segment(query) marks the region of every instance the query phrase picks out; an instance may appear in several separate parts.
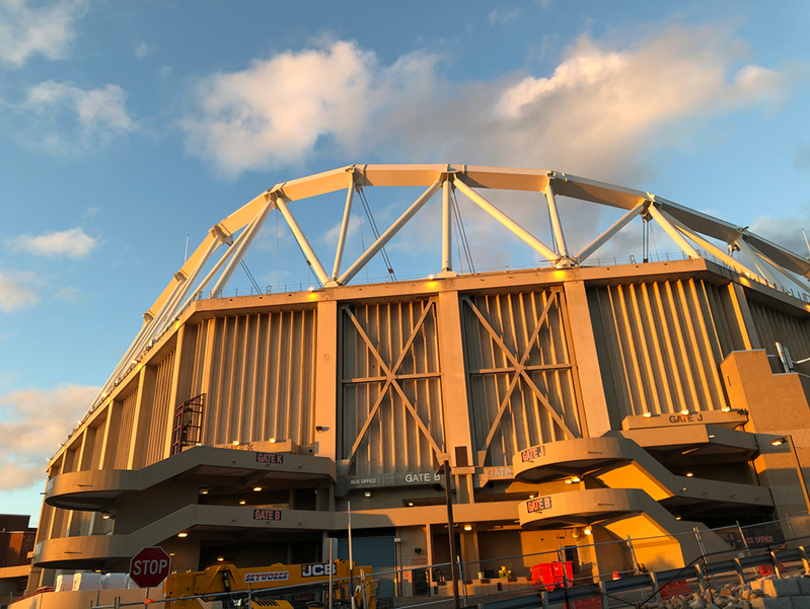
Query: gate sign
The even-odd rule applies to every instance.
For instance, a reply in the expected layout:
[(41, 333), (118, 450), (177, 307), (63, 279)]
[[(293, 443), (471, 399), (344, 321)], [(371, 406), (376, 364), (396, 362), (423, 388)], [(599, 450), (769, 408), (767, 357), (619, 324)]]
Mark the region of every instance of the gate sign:
[(158, 587), (170, 573), (171, 558), (161, 547), (146, 547), (141, 550), (131, 559), (129, 576), (139, 587), (143, 588)]

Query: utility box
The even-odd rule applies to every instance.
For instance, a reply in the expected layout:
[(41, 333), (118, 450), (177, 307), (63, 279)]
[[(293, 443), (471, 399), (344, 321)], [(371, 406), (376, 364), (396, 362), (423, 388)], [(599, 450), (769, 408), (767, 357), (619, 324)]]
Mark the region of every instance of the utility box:
[(552, 561), (554, 562), (540, 563), (531, 567), (532, 585), (540, 589), (547, 590), (552, 590), (564, 587), (566, 580), (569, 584), (573, 579), (573, 561)]

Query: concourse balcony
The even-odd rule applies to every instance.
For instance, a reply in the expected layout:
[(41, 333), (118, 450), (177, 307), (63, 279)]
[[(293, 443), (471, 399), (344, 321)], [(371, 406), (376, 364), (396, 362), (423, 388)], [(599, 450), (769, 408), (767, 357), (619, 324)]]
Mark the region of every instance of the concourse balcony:
[(289, 453), (289, 441), (270, 445), (272, 452), (198, 446), (138, 470), (119, 470), (107, 469), (65, 473), (51, 478), (48, 482), (45, 498), (47, 504), (57, 508), (90, 511), (110, 510), (120, 496), (129, 492), (141, 492), (176, 478), (191, 476), (217, 484), (236, 486), (248, 479), (250, 485), (273, 484), (278, 487), (294, 488), (301, 485), (333, 485), (336, 478), (334, 462), (329, 458)]
[(533, 529), (601, 525), (621, 538), (631, 535), (665, 536), (687, 532), (699, 523), (683, 523), (675, 514), (682, 514), (694, 517), (720, 514), (730, 509), (743, 513), (762, 514), (774, 505), (767, 487), (674, 474), (636, 442), (615, 432), (602, 437), (571, 440), (535, 446), (515, 454), (513, 462), (516, 480), (527, 483), (543, 483), (567, 478), (572, 485), (570, 491), (531, 498), (519, 505), (519, 518), (522, 528)]

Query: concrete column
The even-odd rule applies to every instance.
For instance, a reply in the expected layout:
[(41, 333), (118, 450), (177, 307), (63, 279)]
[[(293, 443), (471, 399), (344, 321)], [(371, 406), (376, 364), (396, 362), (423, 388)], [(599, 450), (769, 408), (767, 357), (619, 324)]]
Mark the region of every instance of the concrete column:
[(146, 365), (141, 368), (135, 409), (127, 469), (137, 469), (142, 467), (147, 442), (145, 442), (149, 430), (157, 373), (157, 366)]
[(744, 344), (746, 350), (762, 349), (759, 339), (747, 301), (743, 287), (737, 283), (731, 282), (728, 287), (736, 316), (736, 320), (742, 336)]
[[(798, 374), (773, 374), (765, 350), (733, 351), (721, 364), (721, 372), (731, 408), (747, 410), (749, 418), (744, 430), (750, 433), (763, 433), (778, 436), (792, 435), (805, 478), (810, 480), (810, 411), (808, 407), (810, 384), (805, 376)], [(760, 455), (752, 462), (760, 484), (769, 486), (774, 500), (777, 516), (782, 519), (786, 514), (806, 513), (807, 509), (799, 484), (796, 463), (787, 442), (775, 447), (760, 439)], [(774, 416), (774, 405), (778, 405), (778, 416)]]
[(198, 331), (204, 327), (200, 325), (188, 326), (184, 324), (179, 328), (177, 338), (169, 406), (169, 413), (166, 432), (163, 459), (170, 456), (174, 423), (174, 416), (177, 405), (194, 396), (190, 395), (194, 363), (194, 349)]
[(465, 523), (459, 523), (460, 533), (460, 551), (461, 559), (464, 564), (464, 573), (467, 580), (475, 579), (477, 573), (480, 569), (480, 557), (477, 531), (464, 531), (463, 527)]
[(99, 469), (113, 469), (115, 464), (115, 459), (120, 431), (120, 424), (123, 405), (123, 401), (119, 399), (115, 399), (107, 405), (108, 411), (100, 465)]
[(458, 292), (452, 289), (452, 280), (445, 280), (445, 287), (451, 290), (439, 292), (437, 299), (437, 319), (439, 327), (439, 345), (442, 386), (442, 398), (444, 414), (445, 445), (452, 467), (469, 467), (475, 465), (472, 444), (471, 426), (469, 416), (467, 382), (463, 351), (462, 332)]
[(315, 381), (314, 396), (315, 452), (317, 456), (327, 457), (337, 461), (337, 412), (339, 400), (338, 373), (339, 351), (338, 335), (339, 315), (337, 302), (329, 300), (318, 302), (316, 313), (316, 325)]
[(582, 402), (582, 407), (579, 411), (584, 414), (585, 421), (581, 426), (584, 436), (587, 429), (587, 437), (598, 437), (611, 430), (608, 409), (606, 402), (585, 286), (583, 281), (568, 281), (563, 283), (569, 324), (570, 339), (578, 377), (579, 392)]

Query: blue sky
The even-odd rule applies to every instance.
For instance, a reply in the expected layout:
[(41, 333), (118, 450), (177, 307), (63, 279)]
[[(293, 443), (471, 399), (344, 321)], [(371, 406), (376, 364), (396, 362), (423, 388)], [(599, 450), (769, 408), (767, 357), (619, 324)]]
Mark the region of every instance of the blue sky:
[[(0, 512), (29, 513), (37, 520), (46, 461), (86, 409), (140, 327), (142, 315), (183, 262), (186, 234), (193, 250), (213, 224), (277, 182), (353, 163), (447, 162), (554, 169), (643, 189), (748, 227), (803, 253), (802, 227), (810, 228), (810, 127), (808, 90), (810, 5), (804, 2), (757, 3), (523, 2), (244, 2), (213, 3), (0, 0), (0, 208), (3, 212), (0, 271)], [(261, 285), (311, 283), (293, 240), (271, 218), (247, 261)], [(408, 234), (389, 251), (400, 275), (435, 272), (440, 253), (427, 247), (435, 233)], [(331, 246), (343, 196), (314, 203), (299, 219), (317, 247)], [(478, 268), (525, 264), (513, 249), (493, 253), (471, 215)], [(380, 225), (391, 219), (411, 194), (374, 197), (368, 197)], [(568, 219), (577, 235), (608, 220), (606, 215), (579, 213), (574, 205)], [(229, 287), (248, 288), (247, 277), (238, 273)], [(384, 276), (378, 261), (370, 277)]]

